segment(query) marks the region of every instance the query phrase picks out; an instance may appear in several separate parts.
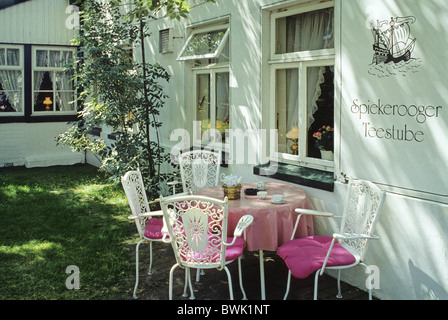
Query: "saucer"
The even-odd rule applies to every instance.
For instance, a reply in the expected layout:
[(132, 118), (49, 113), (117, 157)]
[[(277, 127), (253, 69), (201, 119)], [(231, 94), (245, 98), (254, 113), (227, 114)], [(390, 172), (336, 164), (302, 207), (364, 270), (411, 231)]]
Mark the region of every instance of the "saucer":
[(285, 203), (285, 202), (284, 198), (282, 201), (278, 201), (270, 200), (271, 203), (276, 204), (281, 204)]

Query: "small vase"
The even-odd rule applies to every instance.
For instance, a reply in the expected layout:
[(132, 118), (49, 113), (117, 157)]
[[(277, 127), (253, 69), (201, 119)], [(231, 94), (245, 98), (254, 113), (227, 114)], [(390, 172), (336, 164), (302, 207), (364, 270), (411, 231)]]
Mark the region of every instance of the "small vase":
[(333, 151), (324, 150), (320, 150), (321, 154), (321, 159), (325, 160), (332, 161), (334, 160), (334, 156)]

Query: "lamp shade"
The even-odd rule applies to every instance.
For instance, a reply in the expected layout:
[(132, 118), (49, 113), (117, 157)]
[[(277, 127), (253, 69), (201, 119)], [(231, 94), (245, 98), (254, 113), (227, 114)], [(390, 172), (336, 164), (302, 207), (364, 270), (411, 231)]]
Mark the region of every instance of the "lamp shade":
[(43, 104), (48, 105), (52, 104), (52, 102), (50, 98), (51, 97), (46, 97), (44, 101), (43, 100)]
[(286, 138), (289, 139), (294, 140), (299, 138), (299, 131), (298, 127), (294, 127), (286, 134)]

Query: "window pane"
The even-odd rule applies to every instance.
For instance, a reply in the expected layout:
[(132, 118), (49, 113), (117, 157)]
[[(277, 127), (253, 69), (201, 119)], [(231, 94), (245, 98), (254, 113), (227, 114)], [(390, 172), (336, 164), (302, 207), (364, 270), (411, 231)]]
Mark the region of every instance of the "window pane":
[(62, 54), (62, 60), (61, 65), (64, 66), (69, 63), (70, 63), (73, 58), (73, 52), (71, 51), (63, 51)]
[(47, 67), (48, 65), (48, 54), (47, 50), (37, 50), (36, 53), (36, 66), (39, 67)]
[(55, 72), (55, 82), (56, 90), (74, 90), (74, 84), (72, 80), (71, 82), (71, 76), (68, 74), (64, 72)]
[(196, 95), (197, 99), (196, 120), (201, 122), (201, 138), (203, 133), (203, 132), (210, 128), (210, 74), (198, 74), (197, 77), (197, 84), (196, 82), (197, 90)]
[(286, 134), (292, 130), (297, 128), (298, 122), (298, 88), (299, 82), (298, 73), (298, 69), (282, 69), (276, 71), (276, 89), (275, 93), (276, 127), (278, 131), (278, 152), (294, 154), (291, 148), (294, 143), (292, 139), (287, 139)]
[(54, 106), (53, 89), (53, 85), (52, 78), (53, 74), (51, 72), (43, 71), (35, 71), (34, 74), (34, 111), (53, 111)]
[(22, 72), (20, 71), (0, 70), (0, 112), (23, 112), (22, 91)]
[(223, 73), (217, 73), (216, 76), (216, 129), (221, 132), (222, 137), (221, 141), (225, 143), (225, 132), (229, 127), (229, 72)]
[(61, 65), (61, 56), (60, 51), (50, 51), (50, 67), (60, 67)]
[(202, 33), (194, 35), (190, 40), (181, 56), (182, 57), (201, 56), (203, 55), (215, 53), (222, 41), (227, 30), (220, 30), (206, 33)]
[(307, 94), (308, 116), (307, 122), (308, 124), (308, 144), (307, 157), (321, 158), (320, 150), (334, 151), (334, 136), (333, 132), (334, 126), (334, 76), (332, 67), (325, 67), (313, 67), (307, 69), (307, 76), (308, 90)]
[(327, 49), (334, 48), (334, 39), (333, 35), (334, 21), (334, 9), (332, 8), (309, 12), (277, 19), (276, 24), (276, 53), (279, 54), (297, 52), (311, 50)]
[(73, 92), (56, 92), (56, 110), (59, 111), (74, 111), (75, 109), (75, 105), (73, 102), (75, 98)]
[(4, 48), (0, 48), (0, 65), (5, 65), (5, 50)]
[(20, 56), (19, 49), (7, 49), (7, 65), (12, 66), (19, 66), (20, 58)]
[(34, 74), (34, 89), (37, 90), (53, 90), (53, 84), (52, 79), (53, 73), (46, 71), (35, 71)]
[(53, 93), (51, 92), (35, 92), (35, 98), (34, 111), (53, 111), (54, 109), (54, 100)]

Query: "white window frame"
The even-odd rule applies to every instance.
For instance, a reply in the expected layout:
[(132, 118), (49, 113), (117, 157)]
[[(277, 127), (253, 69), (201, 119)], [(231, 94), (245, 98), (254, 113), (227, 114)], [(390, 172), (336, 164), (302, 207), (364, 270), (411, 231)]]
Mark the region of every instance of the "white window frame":
[[(217, 150), (227, 151), (230, 149), (229, 142), (222, 141), (220, 142), (202, 141), (201, 126), (197, 118), (197, 102), (199, 99), (197, 89), (197, 79), (199, 74), (210, 74), (210, 86), (211, 90), (210, 95), (210, 128), (216, 128), (216, 114), (217, 110), (216, 101), (216, 74), (221, 73), (229, 73), (229, 90), (231, 75), (229, 61), (221, 62), (208, 61), (214, 59), (218, 59), (226, 46), (230, 40), (230, 26), (228, 18), (221, 19), (203, 24), (201, 23), (190, 26), (187, 30), (187, 34), (191, 32), (179, 54), (177, 60), (184, 62), (187, 69), (188, 77), (192, 77), (191, 90), (192, 94), (188, 95), (192, 110), (194, 123), (192, 145), (197, 146), (214, 148)], [(188, 45), (195, 35), (200, 34), (217, 31), (226, 30), (221, 42), (213, 53), (202, 55), (194, 55), (186, 57), (182, 56)], [(231, 126), (230, 108), (229, 109), (229, 129)], [(194, 63), (201, 59), (201, 66)], [(231, 99), (229, 95), (229, 104)]]
[(305, 84), (307, 83), (307, 68), (325, 66), (335, 66), (335, 48), (327, 49), (286, 53), (279, 54), (275, 53), (276, 45), (276, 33), (277, 19), (313, 11), (334, 7), (334, 0), (328, 2), (279, 10), (271, 13), (270, 22), (270, 57), (269, 64), (270, 80), (269, 90), (270, 120), (269, 125), (271, 129), (276, 129), (276, 76), (277, 70), (286, 69), (298, 69), (299, 78), (298, 81), (299, 86), (298, 90), (299, 110), (298, 115), (299, 139), (298, 143), (299, 147), (299, 154), (295, 155), (276, 151), (273, 155), (277, 161), (279, 161), (290, 164), (299, 165), (331, 172), (334, 170), (334, 161), (323, 160), (306, 156), (308, 145), (307, 141), (308, 131), (307, 121), (308, 117), (307, 112), (307, 88)]
[[(195, 121), (197, 121), (196, 115), (196, 111), (197, 101), (199, 101), (197, 86), (197, 81), (198, 75), (203, 74), (209, 74), (210, 76), (210, 120), (210, 129), (216, 128), (216, 116), (217, 112), (216, 97), (216, 91), (217, 73), (229, 73), (229, 79), (230, 77), (230, 69), (228, 65), (224, 64), (224, 65), (217, 64), (204, 68), (193, 68), (193, 97), (195, 114), (194, 115)], [(229, 144), (222, 141), (219, 144), (218, 142), (202, 141), (201, 126), (199, 125), (192, 129), (196, 130), (193, 135), (194, 139), (194, 145), (206, 146), (221, 147), (226, 150), (230, 149), (229, 148)], [(229, 121), (230, 123), (230, 116)]]
[(329, 1), (327, 2), (312, 5), (308, 5), (290, 9), (279, 10), (279, 12), (275, 12), (271, 14), (271, 20), (270, 25), (271, 29), (270, 34), (271, 34), (270, 45), (270, 53), (271, 61), (286, 61), (297, 60), (301, 61), (312, 60), (318, 57), (326, 58), (331, 57), (335, 55), (335, 49), (325, 49), (309, 51), (305, 51), (288, 53), (278, 54), (274, 52), (277, 46), (276, 41), (276, 29), (277, 25), (276, 20), (282, 18), (299, 14), (320, 10), (334, 7), (334, 1)]
[[(219, 25), (221, 26), (216, 26), (205, 28), (199, 28), (191, 33), (184, 45), (177, 59), (179, 61), (197, 60), (204, 59), (211, 59), (219, 57), (227, 42), (229, 38), (230, 33), (230, 29), (229, 25)], [(189, 44), (196, 35), (211, 32), (218, 31), (220, 30), (226, 30), (224, 35), (220, 43), (217, 48), (214, 52), (202, 55), (194, 55), (183, 57), (182, 56)]]
[[(77, 114), (77, 96), (76, 85), (74, 85), (74, 95), (73, 110), (65, 111), (60, 111), (54, 110), (55, 108), (51, 111), (35, 111), (35, 103), (34, 99), (35, 95), (35, 72), (38, 71), (59, 72), (64, 71), (64, 67), (38, 67), (36, 59), (37, 51), (41, 50), (52, 51), (72, 51), (74, 57), (76, 54), (76, 48), (71, 47), (67, 47), (38, 46), (33, 46), (32, 53), (32, 59), (31, 82), (32, 82), (31, 93), (32, 100), (31, 113), (34, 116), (62, 115), (73, 115)], [(56, 92), (65, 92), (63, 90), (57, 90), (53, 84), (53, 101)], [(73, 91), (71, 90), (65, 90), (66, 92)], [(54, 100), (53, 102), (54, 106), (55, 104)]]
[[(22, 106), (22, 111), (20, 112), (0, 112), (0, 116), (4, 117), (13, 116), (23, 116), (25, 112), (25, 90), (24, 83), (25, 85), (24, 63), (24, 53), (23, 46), (13, 45), (5, 45), (1, 44), (0, 48), (5, 49), (5, 63), (6, 61), (6, 50), (9, 49), (18, 49), (19, 51), (19, 65), (17, 66), (12, 66), (4, 65), (0, 66), (1, 70), (19, 71), (21, 72), (22, 80), (21, 96)], [(3, 90), (7, 91), (6, 89)]]

